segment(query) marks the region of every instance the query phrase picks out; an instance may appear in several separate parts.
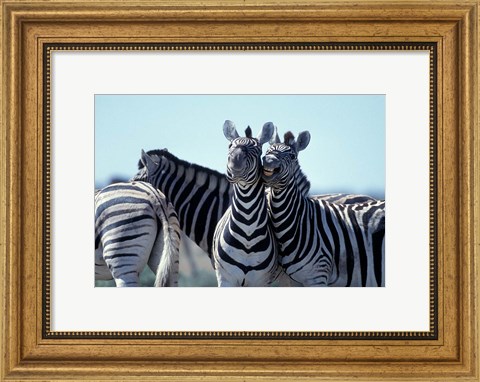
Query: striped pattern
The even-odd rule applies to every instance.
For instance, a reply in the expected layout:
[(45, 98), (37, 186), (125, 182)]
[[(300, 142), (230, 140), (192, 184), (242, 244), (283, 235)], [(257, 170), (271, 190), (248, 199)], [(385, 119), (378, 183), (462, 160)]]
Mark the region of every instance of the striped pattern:
[(232, 203), (217, 226), (214, 236), (213, 256), (218, 285), (222, 287), (255, 286), (267, 286), (272, 284), (282, 272), (277, 260), (277, 249), (275, 239), (269, 223), (264, 185), (261, 179), (261, 145), (268, 140), (273, 133), (273, 125), (265, 124), (258, 139), (251, 137), (251, 129), (247, 128), (245, 137), (239, 137), (232, 123), (228, 120), (224, 126), (224, 134), (230, 141), (227, 169), (227, 178), (233, 185), (233, 196)]
[[(173, 204), (178, 214), (182, 231), (202, 249), (211, 256), (212, 252), (213, 237), (216, 226), (228, 208), (233, 194), (233, 187), (227, 180), (226, 175), (211, 169), (179, 159), (165, 149), (160, 150), (152, 150), (142, 154), (142, 158), (139, 164), (139, 170), (132, 180), (149, 182), (163, 193)], [(308, 180), (300, 171), (296, 179), (303, 193), (307, 196), (310, 186)]]
[(354, 204), (370, 202), (375, 202), (378, 200), (367, 195), (356, 194), (334, 193), (330, 194), (326, 194), (316, 195), (310, 196), (311, 199), (318, 200), (322, 200), (330, 203), (341, 204)]
[(161, 191), (172, 203), (178, 214), (181, 230), (203, 250), (211, 256), (214, 232), (217, 224), (229, 207), (233, 192), (232, 188), (225, 175), (211, 169), (187, 162), (177, 158), (166, 150), (153, 150), (146, 153), (142, 151), (142, 157), (139, 166), (139, 171), (132, 180), (140, 180), (148, 182)]
[[(208, 168), (179, 159), (166, 149), (142, 152), (142, 158), (139, 164), (139, 170), (132, 180), (149, 182), (163, 193), (173, 205), (178, 214), (181, 230), (212, 258), (213, 238), (216, 226), (229, 207), (233, 193), (233, 186), (228, 182), (226, 175)], [(298, 171), (296, 179), (303, 193), (307, 196), (310, 184), (302, 172)], [(322, 194), (315, 198), (323, 198)], [(331, 194), (324, 197), (330, 198)]]
[(156, 275), (155, 286), (177, 286), (179, 261), (180, 229), (176, 213), (172, 206), (158, 190), (148, 183), (135, 181), (135, 182), (116, 183), (108, 186), (96, 192), (95, 199), (95, 276), (97, 280), (109, 280), (113, 278), (118, 287), (139, 286), (139, 274), (147, 264)]
[[(327, 199), (310, 198), (302, 194), (296, 185), (295, 176), (298, 172), (297, 153), (308, 145), (309, 137), (303, 139), (301, 145), (296, 142), (291, 134), (287, 132), (284, 143), (275, 143), (268, 149), (264, 158), (264, 180), (271, 189), (269, 197), (270, 215), (280, 250), (280, 262), (289, 276), (306, 286), (384, 286), (384, 252), (385, 202), (362, 196), (359, 196), (361, 202), (350, 204), (340, 204), (341, 197), (332, 197), (333, 202)], [(356, 196), (347, 196), (344, 201), (354, 200)]]

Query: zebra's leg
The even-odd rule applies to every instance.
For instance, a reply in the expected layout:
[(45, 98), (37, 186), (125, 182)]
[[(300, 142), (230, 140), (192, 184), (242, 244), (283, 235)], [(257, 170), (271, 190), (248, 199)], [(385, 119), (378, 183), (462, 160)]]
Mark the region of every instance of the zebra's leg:
[(385, 272), (384, 256), (385, 246), (385, 240), (384, 229), (376, 231), (371, 235), (369, 242), (368, 251), (368, 263), (367, 282), (366, 287), (381, 287), (385, 286), (385, 282), (384, 278)]
[(117, 287), (138, 287), (139, 285), (139, 273), (136, 271), (132, 271), (117, 277), (119, 278), (114, 278)]
[[(214, 264), (218, 287), (239, 287), (245, 285), (242, 285), (245, 281), (245, 277), (246, 275), (238, 273), (238, 269), (231, 267), (225, 267), (225, 264), (220, 263), (217, 261), (215, 261)], [(243, 280), (243, 283), (240, 281), (238, 280)], [(231, 273), (228, 271), (234, 271)], [(237, 271), (237, 273), (234, 272)]]
[(112, 280), (112, 275), (107, 266), (107, 265), (104, 260), (102, 255), (103, 253), (103, 249), (102, 245), (98, 245), (100, 246), (95, 250), (95, 280)]
[(327, 287), (331, 272), (329, 268), (327, 269), (326, 270), (325, 268), (318, 271), (314, 274), (309, 277), (306, 278), (304, 282), (304, 286), (309, 287)]
[(302, 284), (295, 281), (287, 275), (283, 269), (282, 267), (281, 270), (276, 280), (276, 283), (278, 287), (300, 287), (304, 286)]
[(148, 258), (151, 252), (155, 238), (155, 234), (151, 232), (140, 238), (129, 241), (124, 241), (124, 238), (106, 246), (103, 255), (105, 261), (115, 281), (117, 287), (135, 287), (139, 286), (139, 275), (147, 264)]
[(385, 287), (385, 236), (382, 241), (382, 267), (381, 269), (383, 277), (382, 278), (381, 287)]

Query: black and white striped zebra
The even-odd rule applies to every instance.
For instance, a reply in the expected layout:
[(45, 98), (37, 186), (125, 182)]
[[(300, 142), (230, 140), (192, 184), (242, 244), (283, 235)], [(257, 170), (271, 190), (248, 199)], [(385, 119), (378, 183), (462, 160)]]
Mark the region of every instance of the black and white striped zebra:
[(96, 280), (115, 280), (116, 286), (121, 287), (133, 287), (139, 285), (139, 274), (147, 264), (156, 275), (154, 286), (177, 286), (178, 281), (180, 230), (177, 215), (173, 207), (160, 192), (149, 183), (136, 181), (112, 184), (96, 192), (95, 199), (95, 276)]
[(373, 200), (360, 203), (346, 204), (332, 203), (327, 200), (311, 198), (302, 194), (296, 185), (295, 174), (299, 173), (298, 152), (306, 148), (310, 140), (310, 133), (301, 132), (296, 142), (292, 133), (288, 132), (285, 136), (284, 143), (275, 142), (267, 150), (263, 160), (263, 178), (267, 186), (272, 187), (269, 196), (270, 215), (277, 240), (279, 245), (280, 261), (286, 272), (290, 277), (306, 286), (385, 286), (384, 267), (385, 202)]
[(262, 167), (261, 163), (262, 145), (270, 140), (274, 130), (274, 125), (268, 122), (264, 125), (257, 138), (253, 138), (251, 128), (247, 127), (244, 137), (240, 137), (232, 121), (226, 121), (223, 127), (224, 136), (230, 141), (227, 165), (227, 180), (233, 184), (233, 196), (231, 204), (218, 224), (215, 231), (213, 245), (213, 259), (219, 287), (254, 286), (269, 286), (275, 281), (282, 271), (277, 260), (277, 246), (269, 221), (264, 185), (261, 176)]
[(213, 238), (216, 226), (230, 205), (233, 190), (225, 175), (211, 169), (179, 159), (165, 149), (161, 150), (153, 150), (146, 153), (142, 150), (141, 160), (139, 164), (139, 172), (131, 179), (145, 181), (150, 183), (162, 192), (173, 205), (177, 213), (182, 231), (204, 251), (211, 257)]

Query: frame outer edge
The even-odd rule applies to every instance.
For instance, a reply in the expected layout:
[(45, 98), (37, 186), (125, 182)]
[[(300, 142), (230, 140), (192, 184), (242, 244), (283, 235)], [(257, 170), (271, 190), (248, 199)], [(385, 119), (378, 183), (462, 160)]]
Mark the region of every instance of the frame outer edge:
[[(1, 0), (27, 20), (45, 20), (60, 19), (64, 21), (100, 21), (110, 18), (116, 21), (169, 21), (181, 19), (185, 21), (214, 21), (218, 20), (231, 21), (238, 21), (240, 13), (242, 21), (282, 19), (300, 21), (326, 20), (348, 18), (356, 20), (380, 20), (403, 21), (407, 18), (411, 21), (427, 21), (432, 18), (445, 21), (460, 20), (477, 0), (461, 0), (457, 2), (448, 1), (408, 0), (399, 1), (395, 0), (358, 0), (354, 1), (334, 0), (324, 1), (320, 0), (296, 2), (294, 9), (289, 1), (263, 0), (259, 1), (251, 0), (239, 1), (217, 0), (187, 0), (183, 1), (155, 0), (144, 0), (115, 2), (110, 0), (102, 1), (88, 0), (76, 1), (48, 0), (29, 0), (23, 1)], [(385, 7), (385, 2), (389, 2), (389, 7)]]
[(1, 239), (2, 245), (2, 314), (1, 322), (2, 336), (2, 364), (1, 377), (6, 379), (8, 371), (12, 370), (19, 362), (18, 326), (15, 319), (20, 298), (14, 279), (19, 274), (15, 270), (15, 260), (18, 249), (18, 224), (19, 210), (18, 206), (19, 198), (19, 177), (14, 173), (12, 165), (18, 152), (18, 130), (11, 127), (17, 125), (18, 116), (15, 112), (18, 108), (18, 69), (17, 65), (19, 54), (16, 44), (18, 40), (18, 25), (10, 7), (2, 2), (2, 119), (1, 154), (3, 159), (1, 168), (2, 180), (2, 207), (1, 212), (2, 225), (1, 229), (2, 235)]
[(2, 249), (2, 270), (3, 274), (2, 303), (2, 378), (6, 378), (8, 372), (13, 370), (20, 362), (20, 325), (17, 319), (21, 306), (20, 289), (18, 279), (20, 268), (18, 263), (20, 256), (20, 245), (21, 187), (21, 172), (20, 167), (15, 168), (16, 159), (21, 157), (20, 115), (19, 111), (21, 107), (19, 97), (20, 92), (19, 39), (21, 23), (15, 14), (11, 6), (2, 2), (2, 61), (2, 93), (3, 97), (2, 102), (2, 159), (5, 158), (1, 171), (6, 186), (1, 188), (5, 193), (2, 202), (2, 216), (5, 220), (5, 224), (2, 228), (2, 241), (5, 240), (4, 252)]
[(464, 18), (460, 33), (462, 41), (461, 47), (464, 51), (462, 55), (466, 60), (460, 61), (460, 87), (461, 91), (460, 98), (460, 142), (464, 149), (459, 151), (462, 156), (459, 161), (461, 174), (460, 205), (465, 211), (460, 222), (460, 226), (465, 228), (459, 232), (465, 256), (462, 260), (469, 265), (462, 268), (462, 279), (460, 287), (464, 302), (461, 333), (459, 332), (462, 350), (460, 356), (470, 372), (472, 377), (478, 377), (479, 370), (478, 355), (478, 327), (476, 299), (479, 295), (476, 286), (475, 273), (476, 265), (474, 260), (479, 258), (475, 251), (475, 229), (477, 233), (479, 227), (475, 228), (475, 200), (478, 204), (478, 188), (475, 188), (475, 157), (478, 162), (478, 156), (475, 156), (476, 141), (475, 136), (478, 132), (477, 106), (478, 98), (477, 56), (478, 52), (478, 2)]
[(480, 96), (479, 92), (480, 70), (480, 1), (477, 0), (471, 15), (471, 34), (470, 38), (471, 60), (470, 68), (472, 85), (470, 88), (470, 106), (471, 120), (470, 127), (472, 131), (470, 138), (472, 143), (472, 177), (471, 182), (472, 186), (471, 195), (472, 199), (469, 206), (472, 212), (472, 217), (470, 221), (472, 231), (473, 230), (471, 239), (472, 265), (469, 284), (470, 283), (472, 289), (469, 293), (472, 297), (471, 307), (472, 311), (471, 324), (471, 346), (470, 350), (472, 355), (473, 371), (474, 378), (480, 382), (480, 319), (479, 315), (480, 301), (480, 293), (479, 289), (480, 279)]
[[(0, 155), (6, 159), (0, 166), (0, 197), (1, 207), (0, 222), (5, 224), (0, 229), (0, 249), (2, 257), (2, 266), (0, 271), (3, 287), (1, 291), (3, 316), (0, 320), (3, 340), (2, 349), (3, 356), (2, 379), (6, 377), (7, 370), (18, 363), (20, 341), (11, 334), (18, 333), (19, 325), (15, 322), (16, 312), (20, 311), (19, 299), (18, 270), (15, 263), (19, 256), (19, 234), (20, 222), (21, 184), (19, 171), (14, 171), (15, 158), (20, 155), (19, 150), (23, 144), (19, 128), (7, 128), (20, 126), (18, 115), (14, 112), (20, 110), (18, 99), (21, 80), (19, 73), (19, 55), (20, 49), (18, 36), (21, 23), (9, 10), (9, 5), (2, 2), (3, 11), (2, 28), (2, 48), (3, 58), (8, 57), (1, 65), (2, 75), (2, 91), (0, 95), (2, 106)], [(470, 283), (470, 289), (463, 288), (470, 313), (468, 325), (465, 320), (462, 329), (463, 353), (472, 351), (470, 360), (473, 367), (471, 376), (478, 376), (478, 324), (475, 320), (479, 303), (479, 296), (475, 276), (480, 277), (478, 266), (478, 257), (480, 250), (480, 224), (479, 220), (480, 210), (479, 204), (480, 166), (477, 162), (470, 164), (467, 171), (472, 187), (466, 185), (467, 196), (463, 196), (463, 205), (468, 205), (471, 212), (468, 216), (468, 221), (474, 224), (460, 236), (474, 241), (472, 245), (466, 244), (464, 248), (471, 254), (470, 262), (472, 266), (470, 275), (464, 274)], [(479, 159), (480, 151), (478, 109), (478, 22), (478, 1), (468, 23), (471, 29), (465, 30), (462, 37), (467, 38), (462, 46), (469, 52), (466, 61), (461, 63), (462, 71), (461, 84), (463, 99), (468, 106), (464, 106), (462, 118), (471, 117), (463, 120), (463, 128), (473, 128), (473, 132), (463, 131), (462, 135), (464, 139), (474, 139), (466, 144), (467, 152), (462, 160)], [(472, 335), (467, 339), (469, 328)], [(472, 79), (467, 75), (473, 74)], [(9, 164), (13, 165), (7, 170)], [(4, 293), (10, 291), (10, 295)]]
[(7, 297), (6, 293), (7, 283), (6, 279), (7, 271), (7, 177), (6, 173), (7, 167), (7, 132), (6, 113), (7, 109), (6, 105), (7, 101), (6, 92), (6, 62), (5, 57), (7, 57), (6, 41), (5, 8), (2, 3), (2, 22), (0, 31), (1, 37), (0, 37), (2, 52), (0, 71), (1, 84), (0, 99), (1, 106), (0, 121), (0, 220), (0, 257), (1, 261), (0, 268), (0, 272), (1, 288), (0, 292), (1, 310), (0, 320), (1, 340), (1, 360), (0, 377), (3, 381), (5, 377), (5, 366), (7, 354), (6, 339), (6, 327), (7, 305), (6, 301)]

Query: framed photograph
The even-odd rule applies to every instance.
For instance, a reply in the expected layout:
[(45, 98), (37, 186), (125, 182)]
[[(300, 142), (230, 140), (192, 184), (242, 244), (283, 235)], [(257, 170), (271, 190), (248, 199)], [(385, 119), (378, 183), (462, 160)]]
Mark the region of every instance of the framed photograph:
[[(278, 134), (282, 135), (295, 128), (307, 129), (312, 139), (300, 155), (301, 168), (309, 184), (308, 194), (337, 205), (345, 204), (345, 191), (354, 192), (349, 198), (348, 205), (372, 201), (371, 208), (382, 214), (385, 197), (385, 94), (198, 94), (192, 94), (95, 94), (95, 189), (100, 190), (97, 196), (97, 210), (101, 212), (94, 229), (99, 232), (97, 253), (101, 252), (100, 242), (115, 240), (119, 232), (118, 225), (114, 223), (111, 230), (102, 231), (101, 227), (109, 225), (104, 212), (112, 214), (112, 221), (116, 221), (118, 208), (112, 201), (112, 194), (124, 197), (131, 184), (119, 186), (141, 171), (137, 167), (140, 158), (139, 147), (152, 149), (152, 136), (168, 150), (168, 154), (161, 151), (164, 165), (178, 168), (160, 182), (161, 190), (173, 204), (179, 217), (181, 228), (188, 235), (181, 238), (178, 286), (217, 286), (216, 272), (207, 254), (213, 254), (213, 239), (217, 222), (225, 214), (229, 204), (215, 202), (224, 193), (229, 196), (236, 183), (229, 183), (226, 176), (229, 142), (222, 133), (223, 122), (228, 116), (241, 135), (249, 125), (256, 135), (264, 125), (270, 126), (264, 119), (274, 119)], [(139, 52), (137, 60), (157, 61), (155, 66), (172, 65), (188, 59), (192, 82), (202, 72), (228, 66), (229, 72), (238, 71), (252, 77), (254, 70), (244, 68), (249, 63), (259, 73), (261, 67), (271, 72), (271, 67), (275, 62), (276, 72), (289, 73), (288, 68), (283, 63), (288, 57), (305, 66), (307, 60), (315, 60), (314, 73), (318, 72), (318, 65), (325, 66), (337, 60), (359, 60), (362, 56), (354, 53), (347, 57), (344, 52), (311, 52), (306, 55), (299, 52), (247, 52), (158, 52)], [(337, 267), (339, 276), (333, 276), (330, 285), (366, 286), (380, 286), (385, 284), (381, 251), (375, 251), (378, 271), (362, 279), (352, 266), (350, 278), (339, 277), (347, 273), (346, 268)], [(117, 252), (122, 256), (124, 247), (139, 239), (133, 238), (116, 246), (111, 244), (104, 255), (114, 268), (119, 265), (118, 278), (138, 277), (131, 268), (138, 263), (131, 258), (147, 260), (145, 255), (114, 257)], [(291, 286), (296, 285), (272, 272), (272, 280), (262, 281), (263, 275), (269, 275), (269, 270), (278, 271), (278, 266), (272, 267), (268, 265), (247, 275), (244, 286)], [(99, 256), (96, 265), (96, 286), (112, 286), (116, 285)], [(155, 267), (147, 267), (140, 275), (139, 281), (132, 280), (133, 285), (153, 286), (155, 282)], [(161, 70), (165, 75), (159, 80), (165, 88), (166, 76), (175, 81), (174, 68)], [(254, 92), (254, 84), (261, 83), (265, 92), (266, 81), (252, 78), (250, 88)], [(110, 60), (121, 61), (122, 53), (109, 52)], [(427, 74), (425, 70), (424, 103), (428, 100)], [(366, 62), (370, 57), (382, 60), (377, 54), (370, 52), (363, 56)], [(326, 165), (318, 172), (317, 163), (329, 163), (333, 160), (336, 166)], [(252, 225), (257, 224), (256, 215), (246, 217)], [(200, 68), (199, 59), (210, 63), (208, 68)], [(257, 164), (255, 186), (260, 180), (260, 168)], [(236, 80), (224, 79), (233, 90)], [(185, 175), (187, 169), (195, 174), (189, 181)], [(425, 69), (428, 65), (428, 50), (423, 57)], [(292, 274), (297, 280), (306, 281), (306, 276)], [(60, 56), (57, 52), (56, 68), (62, 65)], [(209, 182), (201, 183), (201, 175), (209, 178)], [(201, 186), (211, 184), (211, 193)], [(319, 90), (321, 79), (311, 90)], [(62, 56), (67, 57), (79, 53), (67, 52)], [(295, 72), (295, 79), (298, 88), (299, 76)], [(305, 80), (313, 75), (305, 72)], [(227, 278), (219, 273), (222, 282)], [(237, 280), (240, 287), (244, 278)], [(281, 131), (281, 125), (290, 127)], [(170, 187), (180, 183), (186, 186)], [(264, 149), (271, 146), (263, 143)], [(379, 232), (386, 230), (381, 226)]]
[[(475, 380), (479, 379), (478, 302), (479, 193), (478, 86), (478, 1), (385, 3), (372, 2), (246, 3), (134, 1), (115, 4), (84, 1), (66, 2), (35, 1), (2, 3), (3, 37), (1, 170), (2, 326), (2, 380), (42, 379), (269, 380)], [(358, 211), (372, 204), (381, 214), (382, 237), (351, 228), (356, 243), (365, 240), (366, 251), (353, 258), (338, 255), (328, 288), (216, 288), (228, 284), (220, 271), (213, 232), (229, 204), (223, 204), (208, 193), (232, 186), (229, 147), (236, 138), (255, 136), (263, 147), (263, 174), (266, 185), (276, 170), (266, 164), (276, 152), (275, 131), (282, 145), (294, 148), (303, 175), (309, 182), (309, 198), (322, 206), (326, 198), (338, 198), (338, 211)], [(111, 286), (163, 286), (147, 258), (138, 270), (114, 273), (115, 262), (101, 263), (93, 254), (99, 243), (94, 197), (96, 191), (131, 180), (150, 182), (170, 203), (182, 232), (178, 288), (115, 288)], [(323, 216), (326, 227), (319, 238), (332, 253), (338, 226)], [(306, 260), (288, 274), (298, 285), (323, 286), (301, 276)], [(167, 161), (173, 181), (155, 179), (154, 169)], [(318, 240), (308, 227), (300, 237), (307, 248)], [(237, 286), (256, 286), (246, 270)], [(187, 184), (189, 177), (201, 183), (200, 192)], [(110, 254), (111, 258), (133, 257), (131, 252)], [(268, 197), (275, 203), (275, 182)]]

